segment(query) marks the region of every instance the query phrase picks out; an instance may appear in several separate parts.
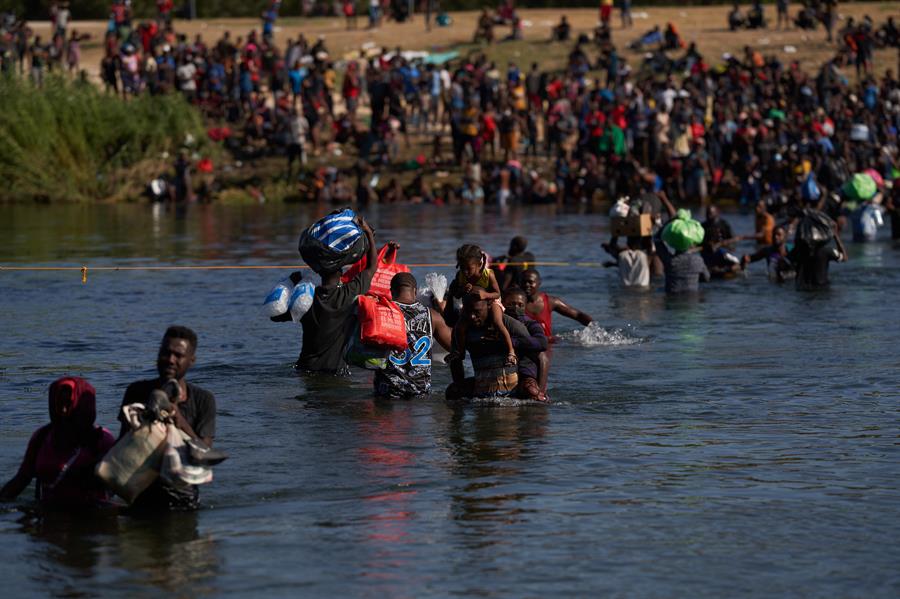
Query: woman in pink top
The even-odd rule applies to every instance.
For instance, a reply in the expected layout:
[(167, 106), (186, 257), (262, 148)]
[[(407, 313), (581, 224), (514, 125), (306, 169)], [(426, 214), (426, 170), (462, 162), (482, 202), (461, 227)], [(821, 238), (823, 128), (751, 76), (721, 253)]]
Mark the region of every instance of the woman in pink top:
[(31, 437), (22, 463), (17, 473), (0, 491), (0, 501), (12, 501), (28, 486), (32, 479), (36, 479), (36, 496), (41, 503), (63, 507), (87, 507), (99, 505), (108, 499), (108, 494), (100, 481), (94, 476), (94, 468), (115, 442), (114, 436), (106, 429), (95, 425), (96, 411), (95, 389), (85, 380), (78, 377), (64, 377), (51, 384), (49, 391), (50, 424), (41, 427)]

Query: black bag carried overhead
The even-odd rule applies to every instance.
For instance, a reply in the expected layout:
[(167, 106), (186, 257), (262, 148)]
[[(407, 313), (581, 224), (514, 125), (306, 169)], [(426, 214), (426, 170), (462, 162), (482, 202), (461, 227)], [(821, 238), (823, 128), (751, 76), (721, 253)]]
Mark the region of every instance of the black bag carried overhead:
[(354, 211), (347, 209), (332, 212), (315, 223), (303, 232), (299, 240), (298, 249), (303, 260), (317, 273), (334, 272), (361, 259), (368, 251), (368, 241), (356, 221), (356, 215)]
[(835, 222), (823, 212), (813, 209), (808, 208), (803, 211), (803, 214), (797, 228), (795, 239), (795, 245), (805, 245), (811, 248), (819, 247), (829, 242), (834, 236), (834, 232)]
[(819, 171), (819, 181), (831, 191), (837, 191), (850, 177), (850, 173), (845, 160), (842, 157), (830, 156), (823, 161)]

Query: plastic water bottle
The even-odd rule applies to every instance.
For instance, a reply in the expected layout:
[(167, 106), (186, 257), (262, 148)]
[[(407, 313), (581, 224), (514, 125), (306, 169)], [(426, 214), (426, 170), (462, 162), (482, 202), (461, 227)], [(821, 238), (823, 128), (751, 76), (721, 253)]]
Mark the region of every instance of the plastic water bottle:
[(294, 286), (290, 294), (288, 302), (288, 309), (294, 322), (299, 322), (312, 305), (315, 291), (315, 285), (308, 281), (302, 281)]
[(273, 317), (285, 314), (288, 310), (290, 296), (292, 288), (292, 283), (289, 278), (285, 278), (277, 283), (265, 297), (262, 308), (263, 314), (267, 317)]

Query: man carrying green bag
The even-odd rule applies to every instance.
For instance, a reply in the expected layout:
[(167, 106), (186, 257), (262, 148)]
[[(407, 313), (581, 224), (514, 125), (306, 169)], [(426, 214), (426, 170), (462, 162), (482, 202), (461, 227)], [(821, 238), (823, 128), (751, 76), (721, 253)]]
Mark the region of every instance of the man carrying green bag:
[(856, 173), (843, 185), (842, 190), (846, 197), (850, 200), (860, 202), (864, 202), (873, 198), (878, 191), (877, 184), (870, 174), (866, 173)]
[(689, 210), (679, 209), (674, 217), (661, 231), (659, 236), (661, 243), (657, 244), (658, 254), (664, 265), (666, 293), (674, 295), (699, 292), (699, 281), (710, 281), (710, 274), (698, 250), (704, 238), (704, 230), (701, 223), (692, 219)]

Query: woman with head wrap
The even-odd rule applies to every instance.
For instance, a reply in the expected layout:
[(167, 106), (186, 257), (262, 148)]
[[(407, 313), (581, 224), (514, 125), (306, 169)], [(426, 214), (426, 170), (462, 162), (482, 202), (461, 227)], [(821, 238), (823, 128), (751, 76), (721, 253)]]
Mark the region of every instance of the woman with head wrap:
[(95, 389), (85, 380), (78, 377), (63, 377), (52, 383), (49, 389), (49, 403), (50, 423), (38, 429), (31, 437), (23, 460), (16, 475), (0, 490), (0, 500), (7, 501), (15, 499), (28, 485), (32, 479), (36, 479), (36, 497), (41, 503), (62, 507), (86, 507), (98, 505), (108, 498), (107, 492), (94, 474), (94, 468), (115, 442), (114, 436), (106, 429), (95, 425), (96, 411)]

